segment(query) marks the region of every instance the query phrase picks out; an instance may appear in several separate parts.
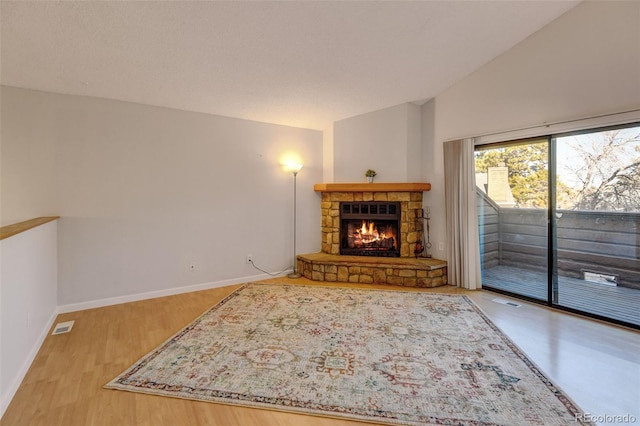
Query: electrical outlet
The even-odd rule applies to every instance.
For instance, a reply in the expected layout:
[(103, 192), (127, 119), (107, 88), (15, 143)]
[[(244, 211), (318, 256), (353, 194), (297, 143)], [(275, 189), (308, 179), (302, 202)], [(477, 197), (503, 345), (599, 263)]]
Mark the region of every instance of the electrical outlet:
[(439, 242), (438, 245), (438, 250), (440, 251), (444, 251), (445, 247), (443, 242)]
[(193, 260), (192, 262), (190, 262), (189, 266), (189, 270), (191, 271), (195, 271), (196, 269), (196, 264)]
[(246, 257), (246, 262), (247, 264), (251, 264), (253, 261), (253, 255), (251, 254), (247, 254)]

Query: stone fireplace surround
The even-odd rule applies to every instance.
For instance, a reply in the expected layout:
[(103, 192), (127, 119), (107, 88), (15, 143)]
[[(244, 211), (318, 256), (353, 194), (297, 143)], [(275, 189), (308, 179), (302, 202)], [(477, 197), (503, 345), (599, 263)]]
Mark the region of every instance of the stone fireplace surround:
[[(415, 258), (413, 251), (416, 242), (420, 239), (419, 213), (422, 208), (423, 192), (430, 190), (430, 183), (324, 183), (314, 185), (314, 190), (322, 194), (321, 206), (322, 230), (322, 253), (297, 255), (297, 270), (307, 278), (315, 281), (387, 284), (412, 287), (436, 287), (447, 284), (446, 261), (430, 258)], [(352, 202), (365, 201), (395, 201), (400, 203), (401, 208), (400, 229), (400, 257), (348, 256), (340, 255), (340, 202)]]

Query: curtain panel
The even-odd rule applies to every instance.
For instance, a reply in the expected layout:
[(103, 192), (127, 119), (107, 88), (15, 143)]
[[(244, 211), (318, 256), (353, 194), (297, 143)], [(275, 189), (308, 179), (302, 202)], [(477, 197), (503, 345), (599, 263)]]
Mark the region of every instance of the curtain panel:
[(481, 289), (480, 251), (479, 244), (474, 155), (474, 139), (466, 139), (450, 141), (443, 144), (444, 152), (446, 228), (448, 283), (460, 287), (468, 289)]

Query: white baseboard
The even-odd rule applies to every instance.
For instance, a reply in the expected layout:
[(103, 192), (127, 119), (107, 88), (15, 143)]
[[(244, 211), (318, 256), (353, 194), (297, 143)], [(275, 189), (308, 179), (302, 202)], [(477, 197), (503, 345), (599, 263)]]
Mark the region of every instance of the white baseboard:
[[(198, 284), (155, 291), (115, 297), (58, 306), (54, 311), (33, 347), (25, 359), (12, 384), (0, 398), (0, 418), (2, 417), (22, 382), (52, 326), (53, 326), (58, 314), (78, 311), (137, 301), (185, 293), (238, 284), (270, 278), (268, 274), (261, 274), (251, 276)], [(289, 271), (285, 271), (280, 276), (285, 276)]]
[(20, 368), (16, 373), (13, 381), (9, 387), (1, 397), (0, 402), (0, 418), (3, 416), (18, 389), (32, 364), (39, 350), (52, 327), (57, 317), (58, 313), (57, 308), (52, 312), (51, 316), (45, 325), (38, 338), (24, 360)]
[(155, 291), (115, 297), (58, 306), (58, 313), (66, 313), (120, 304), (179, 294), (221, 287), (270, 278), (268, 274), (260, 274), (251, 276), (198, 284)]

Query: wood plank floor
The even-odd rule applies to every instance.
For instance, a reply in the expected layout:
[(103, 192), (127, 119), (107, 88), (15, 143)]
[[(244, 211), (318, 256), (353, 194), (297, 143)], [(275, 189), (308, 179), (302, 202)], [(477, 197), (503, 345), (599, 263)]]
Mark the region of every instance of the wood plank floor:
[[(566, 277), (558, 277), (558, 304), (562, 306), (640, 326), (640, 290), (616, 286), (612, 286)], [(500, 265), (483, 270), (483, 285), (541, 300), (547, 300), (547, 277), (546, 273), (510, 266)]]
[[(185, 400), (103, 389), (103, 385), (239, 286), (226, 287), (64, 314), (58, 317), (57, 322), (76, 320), (72, 333), (47, 337), (26, 377), (0, 422), (2, 426), (25, 425), (69, 426), (82, 425), (225, 425), (340, 426), (364, 424), (360, 422)], [(401, 290), (468, 294), (531, 359), (586, 412), (594, 414), (631, 414), (640, 421), (640, 334), (634, 331), (567, 314), (524, 302), (520, 309), (493, 302), (496, 295), (485, 291), (471, 292), (448, 286), (432, 289)], [(305, 279), (276, 278), (264, 282), (282, 282), (306, 285), (319, 285)], [(340, 286), (399, 289), (385, 286), (334, 284)]]

